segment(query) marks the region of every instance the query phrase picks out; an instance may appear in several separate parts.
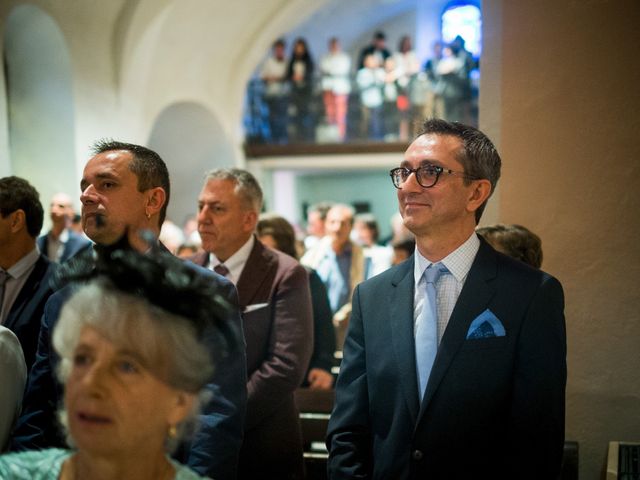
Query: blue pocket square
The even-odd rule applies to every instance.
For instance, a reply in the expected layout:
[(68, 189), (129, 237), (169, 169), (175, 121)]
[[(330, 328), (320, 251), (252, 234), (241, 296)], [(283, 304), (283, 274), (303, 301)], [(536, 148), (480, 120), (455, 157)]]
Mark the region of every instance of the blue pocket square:
[(496, 317), (494, 313), (487, 309), (474, 319), (469, 328), (467, 334), (466, 339), (476, 339), (496, 337), (502, 337), (506, 335), (505, 329), (500, 320)]

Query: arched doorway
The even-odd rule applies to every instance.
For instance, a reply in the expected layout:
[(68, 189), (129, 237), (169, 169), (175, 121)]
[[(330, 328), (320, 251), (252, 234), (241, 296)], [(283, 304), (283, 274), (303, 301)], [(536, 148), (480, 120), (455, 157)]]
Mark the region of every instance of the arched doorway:
[(71, 59), (64, 36), (55, 21), (40, 8), (30, 5), (22, 5), (15, 8), (8, 16), (4, 40), (4, 54), (6, 73), (10, 166), (11, 173), (28, 179), (39, 191), (45, 205), (52, 194), (58, 191), (64, 191), (76, 197), (79, 182), (71, 172), (75, 172), (74, 133), (74, 108)]
[(233, 147), (214, 114), (204, 106), (189, 102), (171, 104), (160, 113), (153, 126), (148, 143), (149, 147), (158, 152), (167, 164), (170, 174), (172, 191), (167, 217), (180, 226), (186, 217), (196, 212), (197, 196), (201, 187), (204, 172), (217, 167), (231, 167), (237, 164)]

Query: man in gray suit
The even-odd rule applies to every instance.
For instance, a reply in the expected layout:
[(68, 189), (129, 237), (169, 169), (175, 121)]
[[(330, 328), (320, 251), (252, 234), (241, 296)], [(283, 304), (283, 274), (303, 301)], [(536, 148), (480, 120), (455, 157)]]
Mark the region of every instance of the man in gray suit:
[(474, 229), (499, 178), (501, 159), (489, 139), (475, 128), (434, 119), (425, 122), (422, 134), (408, 147), (401, 165), (390, 172), (405, 225), (416, 235), (416, 252), (407, 261), (361, 284), (353, 294), (353, 309), (337, 385), (336, 404), (328, 427), (329, 475), (331, 479), (363, 478), (380, 479), (449, 479), (466, 478), (519, 479), (555, 479), (559, 474), (563, 449), (566, 370), (566, 346), (563, 291), (559, 282), (549, 275), (499, 253), (476, 235)]
[(264, 247), (254, 234), (262, 204), (262, 192), (256, 180), (249, 172), (238, 169), (222, 169), (209, 172), (198, 198), (198, 229), (205, 252), (193, 258), (195, 263), (208, 267), (230, 279), (236, 285), (242, 314), (247, 356), (248, 396), (244, 439), (240, 455), (239, 479), (268, 478), (303, 478), (303, 450), (298, 413), (294, 403), (293, 393), (303, 380), (313, 348), (313, 329), (308, 274), (296, 260), (280, 252)]

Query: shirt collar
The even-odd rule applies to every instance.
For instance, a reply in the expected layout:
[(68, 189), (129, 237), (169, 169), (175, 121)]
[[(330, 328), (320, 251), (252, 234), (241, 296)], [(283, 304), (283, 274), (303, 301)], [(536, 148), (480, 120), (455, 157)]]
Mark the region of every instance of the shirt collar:
[[(462, 245), (448, 255), (438, 263), (442, 263), (454, 277), (456, 281), (461, 283), (465, 280), (474, 260), (480, 245), (480, 241), (474, 231)], [(414, 272), (415, 285), (419, 284), (425, 270), (433, 263), (420, 254), (416, 245), (415, 253)]]
[(236, 284), (253, 248), (256, 240), (254, 235), (251, 235), (247, 242), (224, 262), (221, 262), (212, 252), (210, 255), (210, 264), (212, 269), (222, 263), (229, 269), (232, 281)]
[(31, 252), (24, 256), (10, 268), (6, 271), (12, 278), (17, 279), (22, 276), (32, 268), (37, 261), (40, 255), (38, 249), (34, 248)]

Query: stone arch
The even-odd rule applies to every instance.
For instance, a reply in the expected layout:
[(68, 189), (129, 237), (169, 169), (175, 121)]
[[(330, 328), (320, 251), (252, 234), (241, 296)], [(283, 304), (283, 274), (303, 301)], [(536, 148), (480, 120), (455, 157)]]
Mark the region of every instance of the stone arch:
[(170, 105), (161, 111), (154, 122), (148, 142), (149, 147), (158, 152), (167, 164), (170, 173), (172, 190), (167, 216), (177, 224), (181, 225), (186, 216), (196, 212), (197, 196), (201, 187), (204, 172), (216, 167), (234, 167), (237, 163), (234, 147), (215, 115), (208, 109), (200, 104), (192, 102), (178, 102)]
[(75, 172), (74, 133), (74, 105), (71, 58), (66, 41), (60, 28), (53, 18), (40, 8), (32, 5), (21, 5), (14, 8), (7, 18), (4, 40), (4, 56), (6, 64), (6, 79), (10, 164), (10, 169), (13, 174), (29, 179), (39, 191), (44, 204), (53, 193), (63, 190), (73, 195), (77, 190), (77, 180), (71, 172)]

